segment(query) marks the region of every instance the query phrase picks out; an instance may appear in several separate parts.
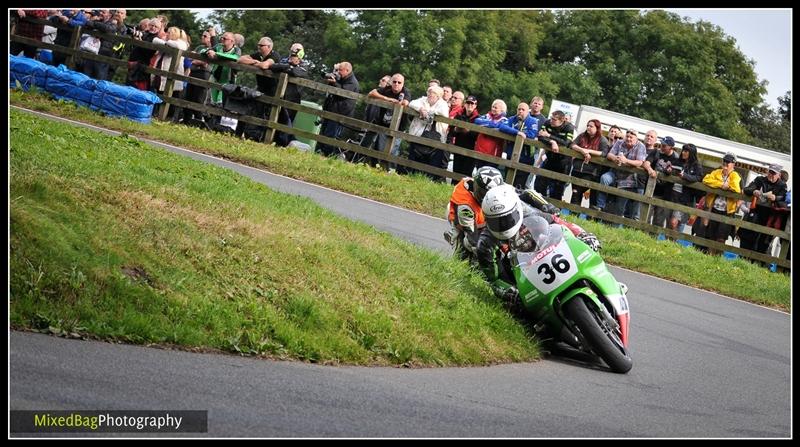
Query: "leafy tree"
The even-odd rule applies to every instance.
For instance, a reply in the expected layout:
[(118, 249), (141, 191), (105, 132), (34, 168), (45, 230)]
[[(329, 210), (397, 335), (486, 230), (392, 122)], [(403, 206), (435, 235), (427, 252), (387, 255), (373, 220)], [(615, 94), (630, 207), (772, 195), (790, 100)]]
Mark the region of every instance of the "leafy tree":
[(775, 112), (765, 104), (754, 109), (746, 124), (748, 130), (751, 137), (747, 143), (760, 147), (784, 153), (791, 153), (791, 125), (790, 121), (784, 119), (780, 112)]
[(787, 91), (785, 95), (778, 98), (779, 108), (778, 112), (784, 121), (791, 122), (791, 91)]
[(614, 11), (595, 10), (591, 11), (566, 11), (555, 15), (555, 24), (549, 31), (553, 34), (542, 44), (541, 53), (555, 63), (583, 65), (587, 76), (591, 77), (602, 92), (601, 107), (642, 118), (739, 141), (747, 140), (748, 134), (741, 122), (761, 101), (766, 88), (757, 82), (752, 61), (747, 60), (736, 47), (734, 40), (724, 35), (720, 28), (706, 22), (690, 24), (675, 14), (663, 11)]

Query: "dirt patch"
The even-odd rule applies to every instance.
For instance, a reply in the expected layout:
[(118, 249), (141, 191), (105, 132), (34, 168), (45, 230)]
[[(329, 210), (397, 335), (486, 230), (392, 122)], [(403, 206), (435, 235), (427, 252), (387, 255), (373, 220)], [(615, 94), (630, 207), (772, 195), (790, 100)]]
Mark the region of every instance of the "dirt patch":
[(123, 273), (135, 281), (140, 281), (145, 283), (151, 287), (155, 287), (155, 282), (146, 271), (144, 268), (136, 266), (123, 266), (121, 269)]

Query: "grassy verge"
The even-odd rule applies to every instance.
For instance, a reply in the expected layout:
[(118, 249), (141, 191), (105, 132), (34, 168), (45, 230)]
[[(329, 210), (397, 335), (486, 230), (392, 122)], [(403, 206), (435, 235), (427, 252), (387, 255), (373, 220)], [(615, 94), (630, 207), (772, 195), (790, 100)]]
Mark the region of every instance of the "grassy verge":
[(93, 131), (64, 125), (11, 110), (11, 241), (10, 316), (13, 327), (41, 329), (137, 343), (169, 344), (330, 363), (431, 365), (459, 365), (531, 360), (538, 356), (538, 347), (500, 305), (483, 281), (464, 265), (329, 212), (308, 199), (278, 193), (230, 171), (159, 150), (131, 138), (106, 136)]
[[(316, 155), (278, 148), (183, 126), (157, 122), (147, 125), (126, 120), (108, 118), (67, 103), (53, 101), (44, 95), (11, 91), (11, 103), (136, 135), (190, 148), (354, 194), (435, 216), (441, 216), (452, 190), (451, 186), (431, 182), (420, 176), (402, 176), (387, 174), (380, 170), (324, 158)], [(717, 256), (709, 256), (692, 249), (685, 249), (671, 242), (657, 241), (649, 234), (636, 230), (615, 228), (581, 220), (579, 224), (596, 233), (603, 242), (605, 260), (612, 264), (669, 279), (689, 285), (783, 310), (790, 310), (790, 275), (770, 272), (764, 268), (744, 260), (726, 261)]]

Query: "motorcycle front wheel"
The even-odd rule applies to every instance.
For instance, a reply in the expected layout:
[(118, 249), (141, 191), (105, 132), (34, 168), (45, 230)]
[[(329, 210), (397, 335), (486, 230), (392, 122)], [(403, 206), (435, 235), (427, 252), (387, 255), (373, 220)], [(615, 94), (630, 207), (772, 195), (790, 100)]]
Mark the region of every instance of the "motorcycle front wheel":
[(565, 313), (575, 324), (594, 352), (603, 359), (614, 372), (621, 373), (627, 373), (632, 367), (632, 361), (626, 349), (622, 343), (618, 329), (610, 327), (605, 320), (591, 304), (587, 304), (581, 296), (576, 296), (565, 304)]

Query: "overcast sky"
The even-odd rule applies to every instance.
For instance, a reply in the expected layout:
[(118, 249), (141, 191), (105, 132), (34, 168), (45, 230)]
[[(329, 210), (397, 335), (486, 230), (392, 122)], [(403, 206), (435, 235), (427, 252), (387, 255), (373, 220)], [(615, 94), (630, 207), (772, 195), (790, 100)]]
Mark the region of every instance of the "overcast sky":
[(755, 61), (755, 68), (759, 81), (768, 80), (766, 101), (771, 107), (778, 108), (777, 98), (791, 90), (792, 60), (791, 52), (792, 38), (791, 9), (667, 9), (695, 22), (702, 20), (721, 26), (725, 33), (735, 39), (739, 48), (746, 57)]
[[(758, 80), (768, 80), (766, 101), (773, 109), (778, 107), (777, 99), (791, 89), (792, 60), (791, 53), (791, 9), (667, 9), (695, 22), (702, 20), (712, 23), (721, 27), (725, 33), (735, 39), (739, 48), (746, 57), (755, 61), (755, 68)], [(194, 9), (200, 17), (205, 17), (212, 11), (209, 9)]]

